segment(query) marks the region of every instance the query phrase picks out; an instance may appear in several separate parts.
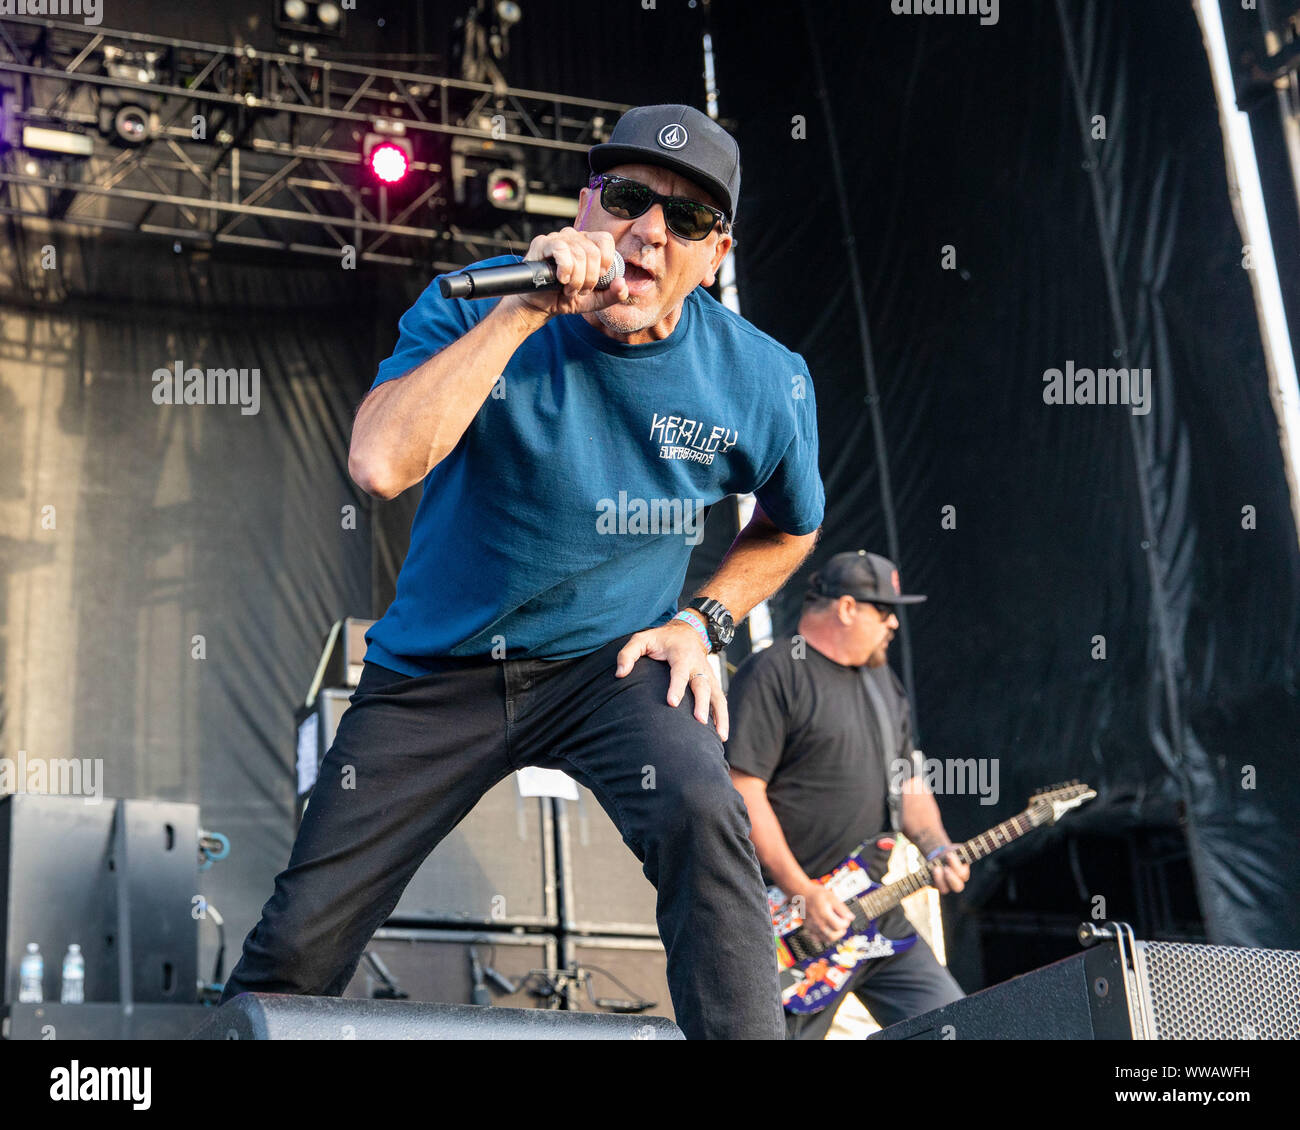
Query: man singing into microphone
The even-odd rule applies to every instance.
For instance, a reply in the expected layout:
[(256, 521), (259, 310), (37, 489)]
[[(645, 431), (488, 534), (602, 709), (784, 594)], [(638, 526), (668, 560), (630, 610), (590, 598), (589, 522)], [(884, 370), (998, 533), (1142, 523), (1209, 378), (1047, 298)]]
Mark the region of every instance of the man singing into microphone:
[[(534, 238), (526, 258), (551, 260), (561, 288), (485, 300), (445, 299), (432, 284), (400, 321), (400, 337), (356, 415), (349, 462), (350, 475), (369, 493), (386, 500), (419, 483), (425, 485), (393, 604), (369, 633), (365, 670), (322, 768), (288, 863), (225, 988), (223, 1000), (245, 991), (340, 995), (374, 930), (386, 919), (421, 862), (493, 785), (524, 765), (561, 769), (593, 791), (658, 890), (657, 915), (677, 1021), (689, 1038), (784, 1038), (772, 932), (744, 802), (732, 786), (723, 754), (728, 708), (706, 657), (729, 643), (735, 624), (782, 584), (810, 552), (823, 516), (814, 400), (805, 362), (711, 298), (705, 291), (731, 247), (740, 180), (739, 150), (732, 136), (690, 106), (634, 108), (589, 156), (592, 178), (578, 198), (577, 227)], [(714, 575), (685, 610), (676, 607), (698, 528), (689, 517), (729, 494), (753, 491), (759, 504)], [(626, 277), (597, 290), (617, 251), (626, 263)]]

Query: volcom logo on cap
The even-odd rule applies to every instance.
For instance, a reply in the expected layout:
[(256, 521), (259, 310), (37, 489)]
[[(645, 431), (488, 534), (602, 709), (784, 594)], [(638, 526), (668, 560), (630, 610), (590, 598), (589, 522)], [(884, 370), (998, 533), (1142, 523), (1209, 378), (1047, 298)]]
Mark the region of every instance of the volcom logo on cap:
[(677, 150), (683, 148), (689, 140), (689, 136), (685, 127), (678, 123), (674, 123), (662, 128), (658, 135), (657, 141), (661, 147), (670, 150)]

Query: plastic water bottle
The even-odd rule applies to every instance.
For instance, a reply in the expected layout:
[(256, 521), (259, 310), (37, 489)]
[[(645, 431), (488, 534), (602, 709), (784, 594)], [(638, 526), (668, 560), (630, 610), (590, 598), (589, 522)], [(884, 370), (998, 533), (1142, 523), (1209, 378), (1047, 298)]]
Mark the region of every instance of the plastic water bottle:
[(39, 1003), (43, 1001), (43, 982), (44, 962), (37, 943), (28, 943), (20, 965), (20, 982), (18, 999), (20, 1003)]
[(63, 961), (62, 970), (61, 1003), (84, 1003), (85, 962), (79, 944), (73, 943), (69, 947)]

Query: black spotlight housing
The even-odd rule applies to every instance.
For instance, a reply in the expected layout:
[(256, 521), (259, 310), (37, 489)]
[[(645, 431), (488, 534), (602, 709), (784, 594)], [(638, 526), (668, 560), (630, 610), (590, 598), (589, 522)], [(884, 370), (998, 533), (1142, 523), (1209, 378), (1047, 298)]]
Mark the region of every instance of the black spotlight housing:
[(507, 218), (501, 214), (523, 212), (527, 195), (526, 160), (522, 147), (485, 139), (456, 137), (451, 144), (451, 175), (454, 205), (459, 216), (466, 223), (499, 222)]
[(283, 33), (294, 36), (331, 37), (338, 38), (344, 34), (345, 17), (342, 0), (274, 0), (276, 15), (276, 25)]
[(146, 144), (155, 138), (161, 129), (154, 99), (135, 100), (124, 92), (106, 90), (101, 94), (97, 115), (97, 129), (111, 143), (127, 148), (137, 148)]

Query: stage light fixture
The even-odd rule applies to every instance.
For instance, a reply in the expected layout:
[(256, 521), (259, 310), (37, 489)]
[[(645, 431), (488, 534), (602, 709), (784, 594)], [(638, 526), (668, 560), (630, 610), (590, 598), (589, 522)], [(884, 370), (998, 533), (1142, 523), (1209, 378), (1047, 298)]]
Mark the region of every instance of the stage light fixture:
[(321, 36), (342, 36), (344, 29), (344, 15), (341, 5), (333, 0), (276, 0), (276, 23), (280, 31), (294, 35)]
[(17, 98), (14, 91), (8, 87), (0, 85), (0, 155), (17, 144), (21, 132), (17, 117)]
[(391, 142), (384, 142), (373, 149), (369, 157), (370, 169), (378, 179), (388, 184), (398, 183), (404, 178), (409, 168), (409, 162), (405, 153)]
[(159, 133), (159, 123), (156, 113), (146, 106), (138, 103), (120, 101), (110, 95), (114, 92), (106, 92), (101, 99), (98, 116), (98, 131), (111, 142), (127, 148), (137, 148), (152, 140)]
[(365, 135), (362, 151), (365, 165), (373, 177), (382, 184), (390, 187), (400, 184), (407, 177), (414, 159), (414, 152), (410, 141), (405, 138), (405, 127), (403, 123), (389, 120), (375, 120), (373, 124), (373, 129)]
[(114, 116), (113, 127), (118, 139), (125, 145), (131, 147), (142, 145), (150, 136), (149, 116), (145, 108), (132, 104), (128, 104), (119, 108)]
[(546, 216), (563, 219), (572, 224), (577, 210), (576, 194), (569, 196), (535, 193), (526, 193), (522, 211), (532, 215)]
[(498, 19), (503, 28), (507, 29), (520, 21), (522, 17), (522, 10), (519, 4), (513, 0), (499, 0), (496, 7)]
[(122, 80), (143, 83), (155, 83), (157, 76), (157, 65), (162, 53), (155, 51), (131, 51), (110, 44), (103, 47), (103, 54), (105, 73), (110, 77)]
[(454, 201), (465, 223), (485, 222), (498, 223), (505, 219), (499, 213), (523, 211), (527, 197), (526, 161), (522, 147), (478, 138), (457, 137), (453, 139), (451, 150), (451, 175)]
[(14, 145), (18, 134), (16, 116), (16, 107), (17, 101), (14, 91), (10, 88), (0, 84), (0, 152)]
[(21, 132), (20, 144), (23, 149), (33, 152), (66, 156), (87, 157), (93, 154), (93, 140), (91, 136), (74, 131), (24, 125)]
[[(101, 135), (111, 143), (128, 148), (139, 148), (157, 137), (161, 129), (158, 111), (160, 100), (156, 95), (110, 87), (99, 90), (96, 126)], [(119, 49), (113, 57), (119, 60), (110, 69), (126, 67), (129, 72), (117, 76), (134, 81), (153, 81), (155, 75), (152, 69), (139, 70), (140, 59), (133, 57), (127, 60)], [(105, 59), (109, 59), (109, 48), (105, 47)]]
[(486, 195), (489, 203), (494, 207), (505, 210), (522, 210), (526, 193), (526, 183), (521, 173), (516, 170), (499, 167), (488, 174)]

